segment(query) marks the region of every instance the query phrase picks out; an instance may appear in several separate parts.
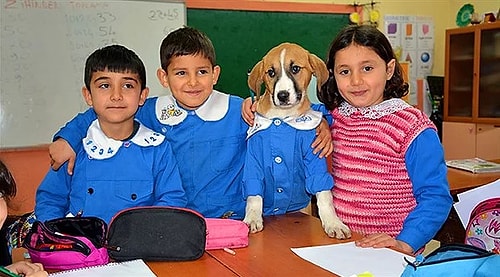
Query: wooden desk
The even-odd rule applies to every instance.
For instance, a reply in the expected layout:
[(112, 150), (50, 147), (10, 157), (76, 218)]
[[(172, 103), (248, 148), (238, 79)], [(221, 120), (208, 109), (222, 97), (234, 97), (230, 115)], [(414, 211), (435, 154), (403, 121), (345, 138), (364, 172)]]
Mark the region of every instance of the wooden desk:
[(264, 229), (261, 233), (250, 234), (249, 241), (249, 247), (245, 248), (235, 249), (236, 255), (232, 255), (220, 250), (209, 250), (208, 254), (219, 261), (238, 275), (241, 276), (332, 276), (332, 273), (304, 260), (292, 252), (289, 248), (322, 245), (345, 242), (361, 238), (358, 234), (354, 235), (350, 240), (339, 240), (330, 238), (324, 233), (319, 219), (312, 216), (298, 212), (284, 215), (267, 217), (264, 220)]
[[(463, 170), (456, 169), (452, 168), (448, 168), (448, 172), (447, 176), (451, 194), (454, 195), (465, 191), (494, 181), (500, 178), (500, 172), (490, 173), (480, 173), (476, 174)], [(495, 160), (496, 162), (500, 162), (500, 160)]]
[[(183, 262), (146, 262), (152, 271), (159, 276), (277, 276), (336, 276), (329, 272), (308, 262), (293, 253), (289, 248), (331, 244), (350, 241), (354, 239), (358, 239), (362, 236), (356, 234), (349, 240), (330, 239), (324, 232), (319, 219), (309, 215), (298, 212), (279, 216), (265, 217), (264, 222), (264, 231), (256, 234), (250, 234), (248, 247), (234, 249), (237, 255), (232, 255), (221, 250), (208, 250), (199, 260)], [(22, 261), (25, 250), (17, 248), (13, 255), (13, 261)]]

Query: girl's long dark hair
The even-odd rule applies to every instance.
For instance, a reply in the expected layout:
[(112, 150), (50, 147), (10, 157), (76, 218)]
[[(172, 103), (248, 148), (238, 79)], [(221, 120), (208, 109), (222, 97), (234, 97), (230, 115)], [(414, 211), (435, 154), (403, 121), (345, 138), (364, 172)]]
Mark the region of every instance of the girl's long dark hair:
[(384, 91), (384, 100), (395, 98), (400, 98), (408, 93), (408, 84), (404, 81), (402, 68), (398, 62), (391, 45), (386, 36), (375, 27), (367, 25), (351, 25), (344, 28), (331, 43), (326, 64), (329, 71), (329, 79), (322, 87), (317, 95), (319, 100), (324, 103), (327, 108), (331, 110), (337, 107), (345, 100), (339, 92), (333, 71), (335, 64), (335, 54), (339, 51), (351, 45), (357, 45), (367, 47), (376, 52), (387, 64), (394, 58), (396, 61), (394, 73), (391, 79), (387, 81)]

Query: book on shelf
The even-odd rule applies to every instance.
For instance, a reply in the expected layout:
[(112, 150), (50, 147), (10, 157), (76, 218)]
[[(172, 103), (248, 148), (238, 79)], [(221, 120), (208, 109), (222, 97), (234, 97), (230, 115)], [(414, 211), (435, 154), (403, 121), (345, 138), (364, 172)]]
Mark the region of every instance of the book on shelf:
[(500, 172), (500, 163), (485, 160), (478, 158), (473, 158), (469, 159), (464, 159), (450, 160), (446, 161), (447, 167), (455, 168), (468, 171), (474, 173)]

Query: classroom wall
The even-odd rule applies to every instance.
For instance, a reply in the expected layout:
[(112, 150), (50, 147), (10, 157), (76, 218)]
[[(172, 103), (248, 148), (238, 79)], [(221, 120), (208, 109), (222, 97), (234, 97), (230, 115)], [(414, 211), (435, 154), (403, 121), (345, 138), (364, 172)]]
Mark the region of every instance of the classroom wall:
[[(435, 41), (434, 54), (435, 58), (432, 75), (444, 76), (445, 46), (445, 30), (451, 28), (457, 27), (455, 22), (457, 13), (463, 5), (469, 3), (473, 4), (476, 12), (483, 14), (486, 12), (492, 12), (496, 15), (500, 7), (498, 0), (476, 0), (472, 1), (450, 0), (423, 0), (419, 1), (393, 0), (379, 0), (375, 6), (381, 14), (381, 19), (379, 23), (379, 27), (383, 27), (383, 15), (405, 15), (428, 16), (433, 17), (435, 26)], [(338, 0), (334, 1), (330, 0), (271, 0), (277, 2), (292, 2), (315, 3), (320, 3), (325, 4), (329, 3), (340, 4), (351, 4), (355, 2), (360, 3), (371, 3), (367, 0), (366, 1)]]

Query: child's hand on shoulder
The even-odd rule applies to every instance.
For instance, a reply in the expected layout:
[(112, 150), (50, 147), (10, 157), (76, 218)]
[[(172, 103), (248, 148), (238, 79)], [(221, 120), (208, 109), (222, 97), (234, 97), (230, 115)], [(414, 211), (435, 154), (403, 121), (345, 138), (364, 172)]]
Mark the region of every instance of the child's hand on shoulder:
[(255, 113), (257, 105), (257, 102), (252, 103), (252, 99), (251, 98), (247, 98), (243, 101), (242, 105), (242, 109), (241, 113), (244, 120), (249, 126), (253, 126), (253, 121), (255, 117), (254, 113)]
[(387, 247), (392, 248), (401, 252), (411, 255), (414, 251), (408, 244), (402, 241), (397, 240), (393, 238), (387, 234), (383, 233), (372, 234), (368, 235), (361, 239), (355, 242), (356, 246), (361, 247), (365, 247), (382, 248)]
[(75, 161), (76, 157), (76, 153), (74, 152), (72, 148), (66, 140), (60, 138), (50, 144), (49, 147), (50, 164), (53, 170), (58, 170), (61, 165), (68, 161), (68, 174), (72, 176)]
[(322, 119), (321, 123), (320, 124), (316, 129), (316, 138), (311, 146), (313, 149), (314, 147), (313, 153), (316, 154), (320, 152), (319, 158), (320, 157), (321, 158), (329, 156), (333, 151), (333, 148), (331, 132), (328, 123), (325, 119)]

